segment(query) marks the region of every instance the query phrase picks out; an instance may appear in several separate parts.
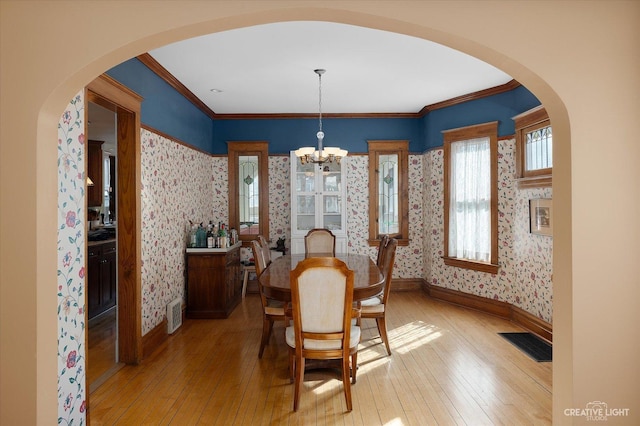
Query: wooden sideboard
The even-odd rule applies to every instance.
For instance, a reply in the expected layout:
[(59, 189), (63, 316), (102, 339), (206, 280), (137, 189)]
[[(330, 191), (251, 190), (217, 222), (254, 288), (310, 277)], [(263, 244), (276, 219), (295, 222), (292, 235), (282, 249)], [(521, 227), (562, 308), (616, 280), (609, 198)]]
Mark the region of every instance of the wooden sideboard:
[(186, 290), (187, 296), (186, 317), (195, 319), (218, 318), (227, 318), (241, 300), (242, 284), (240, 257), (240, 250), (241, 244), (240, 242), (229, 248), (225, 249), (186, 249)]

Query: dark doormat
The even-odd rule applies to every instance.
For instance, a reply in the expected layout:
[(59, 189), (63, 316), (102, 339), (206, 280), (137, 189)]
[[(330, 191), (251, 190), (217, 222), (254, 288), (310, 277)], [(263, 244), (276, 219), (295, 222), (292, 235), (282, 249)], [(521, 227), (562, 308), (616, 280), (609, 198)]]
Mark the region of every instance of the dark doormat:
[(548, 362), (552, 361), (552, 346), (548, 343), (532, 333), (526, 332), (507, 332), (503, 333), (497, 333), (538, 362)]

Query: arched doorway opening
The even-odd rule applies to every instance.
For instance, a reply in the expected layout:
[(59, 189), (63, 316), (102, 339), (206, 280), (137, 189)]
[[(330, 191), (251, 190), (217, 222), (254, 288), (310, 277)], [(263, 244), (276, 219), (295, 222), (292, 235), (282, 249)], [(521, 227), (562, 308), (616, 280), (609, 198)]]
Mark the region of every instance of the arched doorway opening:
[[(206, 32), (211, 32), (212, 28), (221, 30), (282, 19), (308, 19), (312, 17), (316, 19), (320, 14), (324, 19), (356, 24), (366, 24), (371, 27), (401, 32), (429, 39), (453, 47), (460, 48), (472, 54), (477, 48), (478, 56), (490, 63), (500, 64), (500, 59), (489, 60), (485, 47), (480, 45), (471, 45), (454, 35), (454, 29), (450, 35), (438, 33), (427, 28), (417, 27), (412, 27), (410, 32), (398, 22), (392, 21), (385, 18), (372, 16), (368, 17), (363, 14), (344, 15), (344, 12), (309, 8), (286, 13), (281, 17), (275, 17), (270, 13), (258, 14), (225, 24), (214, 20)], [(544, 91), (545, 96), (539, 96), (544, 102), (552, 118), (555, 134), (565, 135), (568, 142), (568, 123), (566, 119), (566, 112), (560, 100), (548, 87)], [(45, 115), (60, 113), (60, 100), (73, 96), (72, 88), (82, 87), (85, 83), (86, 73), (69, 78), (61, 88), (54, 93), (41, 112)], [(159, 30), (154, 36), (147, 39), (138, 47), (149, 49), (153, 47), (154, 40), (168, 42), (167, 33), (172, 42), (205, 32), (200, 24), (193, 23), (188, 31), (182, 28), (171, 33), (166, 32), (161, 35)], [(532, 89), (537, 96), (541, 93), (535, 89), (545, 87), (544, 83), (536, 76), (523, 70), (517, 63), (506, 61), (503, 69), (511, 75), (517, 75), (520, 71), (529, 74), (525, 78), (519, 77), (519, 81)], [(87, 72), (99, 73), (103, 71), (105, 62), (113, 66), (120, 62), (120, 58), (116, 60), (108, 60), (119, 55), (105, 55), (101, 60), (88, 64)], [(46, 134), (52, 129), (51, 123), (41, 123), (40, 129)], [(568, 169), (568, 155), (556, 155), (562, 168), (562, 159)], [(566, 183), (564, 190), (570, 194), (570, 179), (565, 175)], [(45, 136), (38, 136), (38, 145), (45, 143)], [(117, 51), (121, 56), (123, 52)]]

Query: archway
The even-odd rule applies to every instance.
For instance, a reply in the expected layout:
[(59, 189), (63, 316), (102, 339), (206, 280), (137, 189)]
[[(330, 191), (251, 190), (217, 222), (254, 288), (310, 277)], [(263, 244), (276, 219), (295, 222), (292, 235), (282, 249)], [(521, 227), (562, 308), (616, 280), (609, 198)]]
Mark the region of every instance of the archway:
[[(280, 9), (267, 3), (263, 10), (251, 15), (241, 15), (244, 11), (237, 6), (220, 11), (213, 7), (203, 9), (197, 16), (180, 17), (180, 22), (184, 27), (166, 31), (170, 24), (163, 19), (151, 25), (148, 38), (140, 34), (135, 41), (124, 46), (113, 43), (117, 47), (112, 51), (103, 46), (96, 52), (105, 54), (97, 59), (85, 59), (73, 64), (71, 74), (56, 75), (55, 81), (62, 82), (41, 105), (36, 139), (37, 165), (43, 175), (36, 180), (37, 185), (51, 190), (53, 186), (45, 181), (53, 175), (53, 165), (48, 164), (52, 150), (48, 145), (54, 132), (57, 118), (69, 99), (90, 80), (108, 68), (128, 58), (158, 45), (208, 32), (273, 21), (293, 19), (320, 19), (366, 26), (403, 33), (429, 39), (462, 50), (500, 67), (531, 89), (543, 102), (549, 111), (554, 127), (554, 133), (566, 141), (570, 141), (567, 113), (559, 97), (537, 76), (515, 61), (479, 43), (471, 42), (462, 35), (465, 31), (453, 30), (449, 34), (422, 26), (406, 15), (397, 20), (387, 18), (386, 10), (378, 10), (376, 14), (365, 5), (358, 12), (348, 12), (344, 10), (306, 7), (297, 9)], [(557, 208), (556, 222), (566, 226), (567, 234), (561, 237), (564, 250), (553, 249), (558, 252), (557, 259), (565, 259), (571, 256), (570, 236), (571, 220), (569, 211), (571, 190), (569, 148), (568, 142), (556, 155), (559, 173), (555, 176), (554, 193), (566, 196), (566, 201)], [(38, 343), (43, 343), (45, 348), (37, 351), (38, 357), (49, 357), (52, 351), (48, 349), (56, 334), (51, 325), (46, 324), (47, 319), (38, 319), (37, 325)], [(47, 277), (56, 261), (45, 258), (42, 268), (44, 273), (36, 279), (36, 292), (44, 294), (51, 290), (53, 277)], [(54, 247), (53, 219), (45, 219), (39, 228), (43, 235), (33, 236), (34, 241), (43, 242), (44, 247)], [(49, 370), (51, 363), (44, 362), (43, 378), (38, 377), (37, 382), (49, 386), (52, 376)], [(571, 261), (564, 271), (556, 271), (556, 280), (571, 282)], [(41, 307), (43, 312), (51, 312), (51, 297), (41, 296), (36, 311)], [(554, 298), (559, 307), (571, 299), (571, 289), (569, 284), (562, 298)], [(52, 200), (46, 194), (35, 197), (45, 206), (52, 207)], [(201, 16), (211, 16), (211, 20), (205, 23), (195, 21)], [(562, 357), (567, 364), (571, 362), (570, 346), (566, 346), (568, 357)], [(558, 337), (557, 352), (562, 352), (562, 336)], [(570, 334), (571, 322), (565, 322), (563, 329)], [(438, 11), (453, 14), (454, 10), (446, 7)], [(43, 400), (50, 402), (50, 397)]]

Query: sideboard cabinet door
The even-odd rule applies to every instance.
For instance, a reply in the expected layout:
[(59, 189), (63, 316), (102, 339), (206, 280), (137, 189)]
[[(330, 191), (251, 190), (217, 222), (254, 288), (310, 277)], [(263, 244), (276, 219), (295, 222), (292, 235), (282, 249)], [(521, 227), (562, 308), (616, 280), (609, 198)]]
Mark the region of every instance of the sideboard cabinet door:
[(238, 246), (226, 252), (212, 253), (186, 253), (187, 273), (187, 298), (186, 317), (191, 318), (227, 318), (240, 301), (241, 280), (240, 275), (240, 247)]

